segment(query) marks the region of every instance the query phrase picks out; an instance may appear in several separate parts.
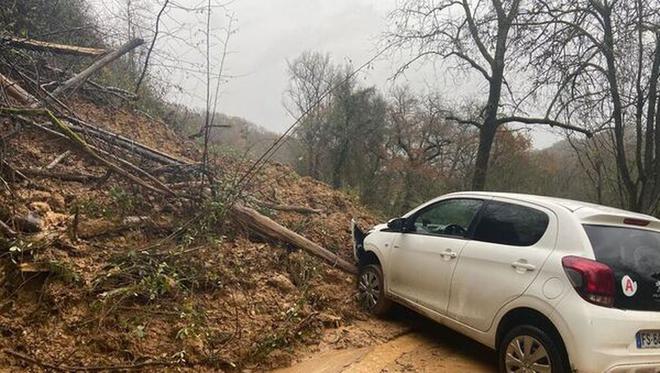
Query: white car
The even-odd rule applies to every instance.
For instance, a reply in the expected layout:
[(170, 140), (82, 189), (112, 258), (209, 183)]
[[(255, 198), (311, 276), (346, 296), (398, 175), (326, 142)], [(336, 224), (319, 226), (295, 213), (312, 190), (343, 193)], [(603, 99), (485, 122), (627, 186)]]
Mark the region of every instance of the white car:
[(654, 217), (588, 203), (533, 195), (481, 192), (462, 192), (443, 196), (423, 204), (402, 217), (377, 226), (364, 233), (353, 223), (355, 254), (360, 266), (358, 284), (360, 301), (366, 309), (377, 315), (385, 314), (393, 300), (497, 350), (500, 372), (660, 372), (660, 221)]

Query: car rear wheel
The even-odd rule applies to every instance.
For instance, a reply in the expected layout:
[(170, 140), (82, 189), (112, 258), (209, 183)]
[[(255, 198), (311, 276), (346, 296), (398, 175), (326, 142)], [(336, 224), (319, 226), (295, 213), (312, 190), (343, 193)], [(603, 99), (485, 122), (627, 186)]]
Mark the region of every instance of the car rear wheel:
[(361, 268), (358, 278), (358, 300), (362, 308), (366, 311), (378, 316), (382, 316), (386, 314), (391, 307), (391, 301), (385, 296), (383, 275), (381, 267), (375, 264), (370, 264)]
[(515, 327), (507, 333), (498, 346), (498, 353), (500, 372), (511, 373), (561, 373), (570, 371), (568, 360), (560, 345), (561, 342), (556, 340), (556, 338), (535, 326), (529, 325), (523, 325)]

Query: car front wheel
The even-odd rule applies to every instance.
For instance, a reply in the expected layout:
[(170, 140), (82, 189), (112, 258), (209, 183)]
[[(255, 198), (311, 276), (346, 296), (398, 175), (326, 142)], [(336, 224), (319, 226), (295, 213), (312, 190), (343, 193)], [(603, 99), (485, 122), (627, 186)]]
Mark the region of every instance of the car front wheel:
[(540, 329), (535, 326), (529, 325), (516, 326), (506, 334), (498, 347), (498, 353), (500, 372), (511, 373), (558, 373), (569, 372), (567, 359), (560, 346), (553, 336)]
[(375, 264), (370, 264), (361, 268), (358, 278), (358, 299), (360, 304), (364, 310), (378, 316), (383, 316), (388, 312), (391, 306), (391, 301), (385, 296), (383, 275), (381, 267)]

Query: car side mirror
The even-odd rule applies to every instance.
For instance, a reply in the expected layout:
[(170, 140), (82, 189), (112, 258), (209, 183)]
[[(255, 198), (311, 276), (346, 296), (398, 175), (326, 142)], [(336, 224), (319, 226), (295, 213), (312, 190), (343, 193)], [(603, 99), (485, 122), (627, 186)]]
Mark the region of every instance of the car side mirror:
[(405, 227), (406, 219), (404, 218), (393, 218), (388, 221), (387, 224), (388, 229), (398, 232), (403, 232)]

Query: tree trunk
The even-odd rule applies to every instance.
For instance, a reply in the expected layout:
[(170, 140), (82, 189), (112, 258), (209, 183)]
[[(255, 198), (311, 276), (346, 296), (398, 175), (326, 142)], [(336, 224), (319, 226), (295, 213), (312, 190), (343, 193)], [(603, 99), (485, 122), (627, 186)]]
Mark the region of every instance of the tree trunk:
[(485, 189), (486, 179), (490, 157), (491, 150), (497, 129), (497, 124), (490, 124), (484, 123), (479, 132), (479, 144), (475, 164), (474, 174), (472, 184), (472, 189), (476, 191), (480, 191)]
[(280, 225), (269, 218), (261, 214), (250, 208), (237, 204), (232, 205), (230, 213), (232, 218), (236, 219), (254, 232), (273, 240), (289, 243), (297, 248), (302, 249), (315, 256), (348, 273), (354, 274), (358, 273), (357, 267), (335, 254), (302, 236)]
[(491, 150), (498, 127), (497, 116), (503, 80), (504, 62), (504, 57), (502, 52), (495, 64), (493, 73), (490, 84), (488, 100), (486, 110), (486, 117), (483, 124), (480, 128), (479, 135), (479, 144), (475, 163), (475, 167), (472, 185), (472, 189), (478, 191), (484, 190), (486, 186), (486, 180)]
[(0, 43), (11, 47), (39, 51), (46, 51), (55, 54), (60, 54), (97, 57), (106, 53), (106, 50), (102, 49), (93, 48), (70, 45), (60, 44), (24, 38), (21, 38), (9, 36), (2, 36), (0, 39)]
[(336, 190), (342, 186), (342, 172), (345, 164), (348, 151), (348, 144), (344, 144), (338, 155), (337, 159), (334, 163), (332, 173), (332, 185)]
[(108, 53), (78, 74), (69, 79), (51, 93), (53, 97), (57, 97), (63, 94), (66, 94), (77, 89), (82, 84), (94, 73), (110, 63), (128, 52), (133, 50), (145, 42), (141, 39), (133, 39), (127, 43), (119, 47), (119, 48)]

